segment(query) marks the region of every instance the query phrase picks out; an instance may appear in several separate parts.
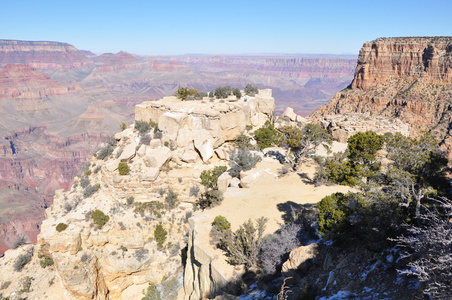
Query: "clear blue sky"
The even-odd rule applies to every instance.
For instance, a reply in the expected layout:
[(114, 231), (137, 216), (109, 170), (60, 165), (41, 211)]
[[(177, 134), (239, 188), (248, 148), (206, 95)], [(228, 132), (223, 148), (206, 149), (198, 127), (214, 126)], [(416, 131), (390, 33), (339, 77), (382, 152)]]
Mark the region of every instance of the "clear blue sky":
[(116, 1), (92, 0), (88, 1), (2, 0), (0, 7), (2, 13), (0, 19), (0, 39), (37, 40), (57, 41), (70, 43), (79, 49), (90, 50), (97, 53), (126, 51), (132, 53), (146, 55), (168, 55), (192, 53), (216, 54), (267, 53), (326, 53), (331, 54), (358, 53), (363, 43), (379, 37), (404, 36), (439, 36), (452, 35), (452, 0), (419, 1), (415, 0), (337, 1), (321, 0), (303, 1), (299, 0), (259, 1), (236, 0), (224, 1), (169, 0), (153, 1)]

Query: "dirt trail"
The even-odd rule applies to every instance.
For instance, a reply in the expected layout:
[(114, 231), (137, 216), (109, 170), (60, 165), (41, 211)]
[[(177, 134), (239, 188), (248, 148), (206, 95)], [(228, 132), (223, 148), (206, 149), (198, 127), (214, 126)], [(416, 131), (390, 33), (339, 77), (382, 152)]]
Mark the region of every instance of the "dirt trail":
[(256, 166), (256, 170), (261, 175), (247, 188), (229, 188), (224, 195), (225, 199), (220, 206), (212, 208), (208, 212), (213, 218), (218, 215), (225, 216), (231, 223), (233, 230), (237, 229), (239, 225), (250, 218), (255, 219), (264, 216), (268, 218), (267, 229), (267, 233), (275, 232), (284, 221), (283, 217), (291, 205), (297, 208), (297, 204), (317, 203), (324, 197), (335, 192), (347, 192), (351, 190), (351, 187), (337, 185), (329, 186), (315, 186), (310, 181), (315, 171), (315, 164), (311, 162), (301, 166), (298, 172), (291, 172), (282, 177), (278, 177), (278, 171), (282, 167), (276, 160), (265, 159)]

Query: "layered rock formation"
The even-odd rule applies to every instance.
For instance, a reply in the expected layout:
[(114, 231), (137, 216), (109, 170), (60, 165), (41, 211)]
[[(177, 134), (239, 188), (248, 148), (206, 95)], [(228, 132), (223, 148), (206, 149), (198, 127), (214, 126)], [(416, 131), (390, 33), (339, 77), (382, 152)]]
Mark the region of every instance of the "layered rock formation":
[(431, 131), (449, 153), (449, 157), (452, 157), (452, 133), (449, 125), (452, 121), (452, 37), (420, 37), (418, 38), (383, 38), (364, 44), (360, 52), (354, 79), (350, 86), (340, 92), (327, 104), (321, 107), (313, 116), (317, 118), (332, 114), (357, 113), (364, 113), (397, 118), (411, 125), (415, 135), (422, 131)]
[[(246, 96), (239, 100), (232, 97), (225, 100), (215, 100), (211, 102), (208, 98), (201, 101), (182, 101), (174, 97), (167, 97), (158, 101), (150, 101), (137, 105), (135, 109), (135, 120), (146, 121), (153, 120), (172, 145), (187, 148), (183, 151), (198, 151), (205, 162), (214, 155), (214, 150), (227, 141), (236, 139), (245, 129), (246, 124), (251, 124), (258, 127), (262, 126), (272, 115), (275, 105), (271, 90), (260, 90), (255, 97)], [(180, 158), (184, 160), (184, 152)]]
[(0, 69), (0, 98), (13, 98), (28, 99), (45, 98), (54, 95), (66, 95), (81, 88), (79, 84), (73, 85), (65, 86), (56, 81), (51, 79), (50, 76), (44, 74), (29, 66), (20, 64), (9, 64)]
[(3, 66), (7, 64), (26, 64), (39, 69), (49, 69), (56, 70), (61, 68), (66, 69), (73, 68), (88, 67), (93, 65), (92, 61), (86, 57), (83, 53), (79, 52), (74, 46), (66, 43), (43, 41), (30, 41), (8, 40), (0, 40), (0, 66)]

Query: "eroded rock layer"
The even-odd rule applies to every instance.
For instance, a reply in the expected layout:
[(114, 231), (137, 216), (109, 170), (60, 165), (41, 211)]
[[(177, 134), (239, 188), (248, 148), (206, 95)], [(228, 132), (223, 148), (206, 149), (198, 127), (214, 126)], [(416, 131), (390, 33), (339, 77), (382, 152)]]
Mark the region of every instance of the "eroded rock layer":
[(452, 37), (415, 37), (411, 38), (381, 38), (364, 44), (360, 52), (354, 78), (350, 86), (340, 92), (327, 104), (319, 108), (313, 116), (317, 118), (333, 114), (356, 113), (365, 113), (398, 118), (412, 126), (413, 134), (417, 134), (422, 131), (431, 131), (447, 151), (451, 153), (452, 141), (450, 125), (452, 121)]

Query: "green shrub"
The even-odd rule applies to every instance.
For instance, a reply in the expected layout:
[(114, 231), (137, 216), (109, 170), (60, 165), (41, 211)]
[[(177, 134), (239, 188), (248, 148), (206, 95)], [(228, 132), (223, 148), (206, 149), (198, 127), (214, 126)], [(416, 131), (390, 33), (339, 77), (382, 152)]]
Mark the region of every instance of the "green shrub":
[(47, 268), (45, 267), (50, 266), (54, 265), (54, 261), (49, 257), (48, 256), (44, 256), (42, 260), (40, 260), (40, 266), (43, 268)]
[(176, 94), (176, 98), (177, 97), (182, 100), (184, 100), (195, 95), (197, 92), (197, 90), (192, 88), (190, 89), (189, 89), (186, 87), (183, 87), (179, 88)]
[(118, 165), (118, 170), (120, 175), (125, 175), (129, 174), (130, 170), (128, 165), (127, 162), (120, 162)]
[(143, 121), (137, 120), (135, 123), (135, 129), (142, 135), (150, 131), (151, 130), (151, 126), (150, 123)]
[(155, 240), (159, 246), (162, 246), (166, 240), (167, 236), (167, 232), (163, 227), (161, 224), (158, 224), (155, 229), (154, 234), (154, 236)]
[(215, 89), (214, 94), (217, 99), (222, 99), (227, 98), (230, 94), (231, 96), (232, 90), (231, 86), (220, 86)]
[(127, 247), (126, 247), (122, 245), (120, 246), (120, 250), (124, 251), (122, 252), (127, 252), (128, 251)]
[(239, 177), (241, 171), (247, 171), (252, 169), (257, 163), (257, 162), (261, 161), (261, 156), (254, 154), (253, 155), (247, 147), (243, 149), (238, 149), (238, 151), (234, 150), (231, 154), (230, 159), (230, 164), (231, 168), (229, 170), (229, 174), (233, 177)]
[(253, 96), (259, 92), (257, 87), (252, 85), (253, 84), (247, 84), (244, 89), (245, 94), (248, 95)]
[(84, 189), (83, 194), (84, 197), (87, 198), (89, 197), (99, 190), (100, 186), (100, 184), (97, 184), (93, 186), (89, 185)]
[(123, 132), (126, 128), (126, 125), (123, 121), (120, 125), (121, 132), (122, 130)]
[(100, 229), (108, 222), (109, 218), (110, 217), (106, 215), (100, 210), (97, 209), (92, 212), (91, 216), (93, 220), (94, 224), (96, 224), (98, 229)]
[(356, 194), (350, 193), (345, 194), (341, 193), (335, 193), (325, 197), (318, 203), (319, 213), (318, 219), (319, 233), (325, 238), (330, 239), (345, 233), (351, 228), (351, 221), (350, 219), (353, 211), (350, 207), (350, 203), (354, 203), (356, 199)]
[(218, 178), (221, 174), (222, 174), (227, 170), (227, 166), (215, 166), (214, 169), (202, 171), (200, 177), (202, 185), (209, 189), (218, 189), (218, 184), (217, 186)]
[(200, 91), (194, 94), (194, 99), (198, 100), (202, 100), (203, 98), (208, 96), (208, 93), (205, 91)]
[(34, 280), (34, 278), (29, 276), (26, 276), (22, 281), (21, 283), (22, 287), (19, 291), (19, 293), (26, 293), (30, 292), (31, 284), (32, 284), (32, 280)]
[(151, 140), (152, 140), (151, 135), (148, 133), (145, 134), (140, 137), (140, 141), (139, 142), (140, 144), (149, 145)]
[(221, 191), (214, 189), (209, 189), (204, 193), (202, 194), (197, 203), (203, 209), (215, 206), (221, 203), (223, 199), (223, 194)]
[(135, 202), (136, 207), (134, 211), (136, 213), (143, 213), (147, 211), (151, 213), (151, 214), (160, 218), (162, 216), (164, 208), (164, 204), (158, 201), (153, 200), (155, 201), (143, 202)]
[(133, 204), (134, 200), (134, 198), (135, 197), (131, 196), (127, 198), (127, 204), (129, 205)]
[(86, 177), (87, 176), (91, 175), (91, 170), (87, 170), (85, 173)]
[(31, 252), (27, 252), (29, 253), (19, 255), (16, 260), (13, 266), (13, 267), (15, 271), (20, 272), (24, 267), (27, 264), (31, 261), (33, 253)]
[(144, 297), (140, 300), (162, 300), (160, 292), (158, 290), (156, 285), (154, 284), (150, 284), (146, 291), (147, 292), (143, 291)]
[(164, 136), (163, 135), (162, 131), (157, 128), (159, 127), (155, 127), (154, 132), (154, 138), (156, 139), (160, 139)]
[(221, 241), (223, 249), (228, 257), (228, 263), (235, 265), (244, 264), (247, 268), (258, 267), (258, 256), (261, 250), (263, 243), (263, 236), (268, 220), (267, 218), (262, 217), (256, 220), (256, 224), (255, 226), (251, 219), (241, 225), (239, 229), (235, 232), (227, 231), (224, 237)]
[(362, 164), (369, 164), (373, 163), (376, 159), (375, 153), (383, 147), (384, 141), (384, 137), (381, 135), (379, 135), (372, 131), (368, 131), (363, 133), (357, 133), (349, 138), (347, 141), (347, 146), (350, 154), (349, 155), (350, 160)]
[(242, 149), (244, 148), (248, 148), (252, 147), (252, 146), (250, 142), (251, 138), (243, 133), (236, 138), (234, 142), (237, 147)]
[(67, 230), (68, 225), (64, 223), (59, 223), (56, 227), (56, 231), (60, 232), (65, 230), (66, 228)]
[(216, 216), (212, 224), (212, 225), (216, 227), (216, 229), (222, 232), (231, 229), (231, 224), (226, 218), (226, 217), (219, 215), (220, 216)]
[(259, 128), (260, 129), (255, 130), (254, 135), (255, 141), (256, 139), (257, 144), (260, 149), (263, 149), (277, 145), (279, 145), (280, 134), (269, 121), (266, 121), (266, 122), (263, 127)]
[(90, 179), (87, 177), (83, 177), (80, 181), (80, 185), (84, 188), (86, 188), (89, 184), (90, 186)]
[(198, 196), (200, 189), (198, 185), (194, 185), (192, 186), (191, 187), (189, 192), (189, 196), (195, 197), (199, 197)]
[(167, 194), (165, 198), (166, 203), (167, 203), (169, 208), (172, 209), (174, 209), (176, 206), (178, 202), (178, 194), (174, 192), (171, 188), (169, 188)]
[(113, 148), (111, 145), (107, 145), (103, 147), (97, 152), (96, 158), (100, 160), (104, 160), (111, 155), (114, 149)]
[(18, 235), (14, 243), (13, 244), (12, 248), (15, 249), (16, 249), (21, 246), (25, 244), (26, 244), (26, 237), (22, 234), (20, 235)]
[(348, 161), (344, 161), (340, 162), (330, 162), (326, 167), (325, 172), (326, 170), (326, 175), (329, 181), (343, 185), (356, 186), (359, 182), (359, 177), (361, 166), (352, 164)]
[(238, 88), (234, 88), (232, 91), (232, 93), (235, 97), (236, 96), (237, 99), (240, 99), (242, 96), (241, 92)]

